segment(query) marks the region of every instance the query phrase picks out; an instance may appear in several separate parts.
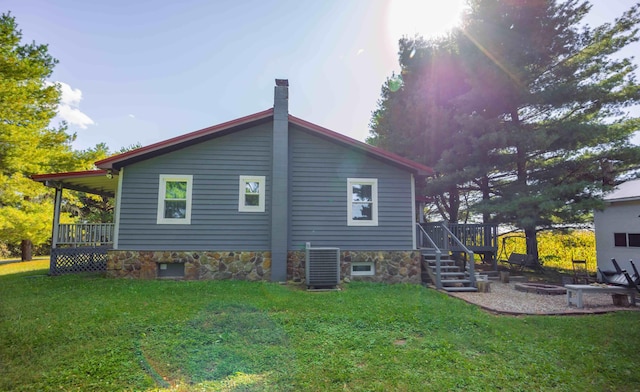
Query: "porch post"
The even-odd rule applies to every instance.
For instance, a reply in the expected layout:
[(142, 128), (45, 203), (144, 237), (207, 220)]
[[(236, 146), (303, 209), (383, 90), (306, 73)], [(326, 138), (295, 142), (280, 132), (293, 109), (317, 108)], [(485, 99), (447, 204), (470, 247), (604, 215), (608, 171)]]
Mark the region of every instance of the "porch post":
[(57, 242), (59, 231), (60, 214), (62, 194), (62, 187), (58, 185), (55, 189), (54, 209), (53, 216), (52, 239), (52, 246), (51, 244), (52, 249), (57, 248)]

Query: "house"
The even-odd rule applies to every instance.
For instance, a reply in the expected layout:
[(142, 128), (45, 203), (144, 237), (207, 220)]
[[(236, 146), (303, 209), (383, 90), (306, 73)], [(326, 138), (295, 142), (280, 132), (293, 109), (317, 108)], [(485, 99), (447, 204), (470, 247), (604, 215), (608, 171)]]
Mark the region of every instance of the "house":
[[(110, 157), (95, 163), (97, 171), (35, 175), (33, 179), (56, 189), (52, 258), (81, 252), (76, 244), (105, 245), (107, 276), (139, 278), (178, 277), (186, 279), (233, 279), (282, 281), (304, 279), (306, 246), (339, 249), (339, 276), (382, 282), (421, 283), (421, 254), (417, 246), (416, 203), (416, 185), (433, 172), (430, 168), (295, 117), (288, 113), (288, 80), (275, 80), (274, 108)], [(104, 226), (59, 224), (59, 214), (63, 188), (115, 196), (115, 222)]]
[(603, 198), (605, 205), (603, 211), (594, 211), (594, 221), (596, 241), (597, 267), (604, 271), (615, 271), (614, 267), (611, 261), (612, 257), (617, 260), (623, 270), (633, 271), (629, 260), (633, 260), (636, 265), (640, 264), (640, 179), (634, 179), (621, 184)]

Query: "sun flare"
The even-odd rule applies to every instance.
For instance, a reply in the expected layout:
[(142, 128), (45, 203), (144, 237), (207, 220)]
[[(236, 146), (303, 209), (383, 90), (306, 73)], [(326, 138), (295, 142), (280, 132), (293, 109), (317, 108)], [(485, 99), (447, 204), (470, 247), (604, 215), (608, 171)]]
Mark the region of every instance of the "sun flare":
[(396, 41), (403, 36), (413, 37), (417, 34), (427, 38), (437, 37), (446, 34), (455, 26), (459, 23), (462, 12), (465, 6), (465, 0), (390, 0), (388, 11), (388, 29), (391, 40)]

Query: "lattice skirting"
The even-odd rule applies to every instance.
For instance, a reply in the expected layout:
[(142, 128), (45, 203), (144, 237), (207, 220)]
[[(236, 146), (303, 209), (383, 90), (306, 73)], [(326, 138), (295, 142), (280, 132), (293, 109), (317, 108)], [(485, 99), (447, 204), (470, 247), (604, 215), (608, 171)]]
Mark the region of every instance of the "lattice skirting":
[(93, 272), (105, 272), (107, 261), (107, 251), (111, 247), (78, 247), (74, 248), (57, 248), (51, 249), (51, 254), (50, 275), (58, 275), (74, 273)]

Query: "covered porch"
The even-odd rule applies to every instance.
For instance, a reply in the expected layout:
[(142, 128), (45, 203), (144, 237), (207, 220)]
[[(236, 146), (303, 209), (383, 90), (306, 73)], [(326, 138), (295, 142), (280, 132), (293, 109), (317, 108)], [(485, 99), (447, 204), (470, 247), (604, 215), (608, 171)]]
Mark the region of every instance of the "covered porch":
[(116, 243), (115, 230), (116, 223), (79, 223), (65, 224), (60, 222), (64, 189), (71, 190), (109, 197), (115, 197), (118, 185), (118, 174), (111, 171), (100, 170), (37, 175), (32, 176), (33, 180), (55, 189), (50, 259), (50, 275), (59, 275), (69, 273), (92, 272), (106, 272), (107, 251), (113, 248)]

